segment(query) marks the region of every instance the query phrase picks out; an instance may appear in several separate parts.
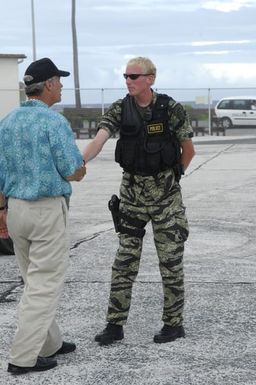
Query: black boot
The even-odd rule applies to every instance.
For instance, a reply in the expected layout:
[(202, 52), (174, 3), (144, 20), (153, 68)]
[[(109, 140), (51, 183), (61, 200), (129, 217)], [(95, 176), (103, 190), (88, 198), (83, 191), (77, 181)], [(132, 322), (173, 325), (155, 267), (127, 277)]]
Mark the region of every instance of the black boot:
[(53, 368), (58, 365), (57, 364), (57, 360), (54, 358), (38, 357), (37, 360), (36, 364), (32, 367), (21, 367), (10, 363), (9, 362), (7, 371), (14, 375), (19, 375), (27, 373), (31, 371), (45, 371)]
[(108, 323), (106, 327), (101, 333), (96, 335), (95, 337), (95, 341), (98, 342), (99, 342), (100, 345), (106, 345), (111, 344), (116, 341), (121, 340), (124, 338), (123, 327), (122, 325), (118, 325), (110, 323)]
[(54, 355), (65, 354), (70, 353), (76, 350), (76, 346), (75, 343), (71, 342), (69, 342), (63, 341), (62, 345), (56, 352), (46, 358), (50, 358), (56, 356)]
[(157, 333), (154, 337), (154, 342), (157, 343), (164, 343), (173, 341), (177, 339), (178, 338), (185, 337), (185, 332), (183, 326), (170, 326), (165, 324), (158, 334)]

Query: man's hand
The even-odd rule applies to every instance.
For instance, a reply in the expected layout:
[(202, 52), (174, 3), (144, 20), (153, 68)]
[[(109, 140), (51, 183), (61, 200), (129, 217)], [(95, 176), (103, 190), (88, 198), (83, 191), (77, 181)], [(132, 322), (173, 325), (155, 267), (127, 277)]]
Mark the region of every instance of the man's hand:
[(80, 167), (80, 168), (76, 170), (74, 174), (69, 176), (65, 178), (68, 181), (80, 181), (82, 180), (86, 173), (86, 166), (84, 165)]
[(7, 214), (6, 210), (1, 210), (0, 213), (0, 238), (6, 239), (9, 238), (8, 230), (6, 222), (6, 218)]

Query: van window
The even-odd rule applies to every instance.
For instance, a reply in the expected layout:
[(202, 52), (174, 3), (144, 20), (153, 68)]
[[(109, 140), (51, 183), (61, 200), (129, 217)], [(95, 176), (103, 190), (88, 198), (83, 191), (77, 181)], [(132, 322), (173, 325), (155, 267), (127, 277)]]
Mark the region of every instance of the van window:
[(232, 104), (231, 100), (224, 100), (222, 101), (221, 101), (217, 108), (220, 109), (230, 109), (232, 108), (231, 104)]
[(218, 109), (222, 109), (231, 110), (229, 109), (236, 110), (249, 110), (251, 109), (251, 105), (250, 100), (240, 99), (228, 99), (226, 100), (222, 100), (217, 107)]
[(247, 110), (251, 109), (250, 102), (249, 100), (233, 100), (233, 109), (238, 110), (244, 110), (249, 109)]

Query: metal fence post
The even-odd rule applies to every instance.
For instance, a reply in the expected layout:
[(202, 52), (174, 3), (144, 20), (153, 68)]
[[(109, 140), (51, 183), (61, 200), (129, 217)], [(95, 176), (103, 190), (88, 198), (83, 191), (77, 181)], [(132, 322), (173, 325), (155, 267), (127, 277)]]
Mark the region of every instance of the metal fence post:
[(101, 91), (101, 101), (102, 115), (104, 114), (104, 88), (102, 88)]
[(208, 121), (209, 135), (212, 135), (211, 118), (211, 91), (209, 87), (208, 90)]

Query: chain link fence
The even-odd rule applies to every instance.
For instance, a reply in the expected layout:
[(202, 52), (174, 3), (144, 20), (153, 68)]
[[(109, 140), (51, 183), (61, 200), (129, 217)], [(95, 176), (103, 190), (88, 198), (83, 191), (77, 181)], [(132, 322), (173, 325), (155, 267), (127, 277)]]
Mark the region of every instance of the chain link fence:
[[(173, 97), (177, 101), (184, 105), (190, 117), (192, 125), (196, 135), (218, 134), (217, 135), (225, 134), (225, 130), (221, 126), (221, 122), (216, 119), (214, 108), (218, 101), (224, 97), (242, 96), (249, 96), (253, 99), (256, 99), (256, 87), (244, 88), (153, 88), (159, 93), (163, 93)], [(75, 107), (75, 92), (74, 88), (62, 88), (62, 99), (61, 103), (56, 104), (53, 108), (62, 113), (67, 117), (70, 122), (73, 129), (79, 138), (85, 134), (90, 137), (95, 134), (97, 122), (108, 107), (116, 100), (123, 97), (128, 93), (126, 88), (80, 88), (81, 108)], [(4, 116), (10, 108), (10, 103), (5, 107), (4, 102), (17, 97), (18, 92), (20, 102), (26, 99), (23, 85), (20, 82), (20, 90), (0, 90), (0, 95), (2, 95), (2, 109), (0, 118)]]

